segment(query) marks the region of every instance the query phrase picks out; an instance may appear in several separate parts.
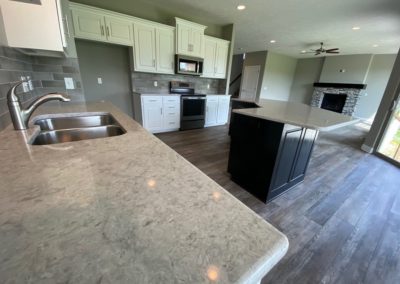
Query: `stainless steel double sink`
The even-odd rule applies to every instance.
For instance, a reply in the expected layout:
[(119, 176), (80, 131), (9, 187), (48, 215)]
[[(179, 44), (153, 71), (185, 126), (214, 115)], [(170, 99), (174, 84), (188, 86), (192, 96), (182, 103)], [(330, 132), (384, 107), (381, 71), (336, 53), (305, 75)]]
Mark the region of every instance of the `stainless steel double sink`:
[(34, 124), (40, 126), (40, 131), (38, 135), (34, 137), (30, 144), (35, 145), (44, 145), (68, 142), (116, 136), (122, 135), (126, 132), (110, 113), (99, 114), (92, 114), (88, 113), (88, 114), (73, 116), (62, 116), (49, 118), (39, 119), (34, 122)]

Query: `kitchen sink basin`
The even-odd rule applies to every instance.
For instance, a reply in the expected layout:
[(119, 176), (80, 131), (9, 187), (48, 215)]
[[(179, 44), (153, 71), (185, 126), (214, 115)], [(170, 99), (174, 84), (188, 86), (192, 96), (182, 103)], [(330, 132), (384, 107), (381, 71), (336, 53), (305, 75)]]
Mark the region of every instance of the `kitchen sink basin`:
[(94, 115), (87, 115), (66, 117), (58, 117), (42, 119), (37, 120), (34, 124), (39, 126), (41, 130), (37, 136), (31, 141), (31, 145), (45, 145), (68, 142), (117, 136), (127, 133), (119, 124), (111, 114), (96, 114)]
[(49, 131), (43, 131), (38, 134), (32, 142), (32, 145), (44, 145), (60, 143), (76, 141), (91, 139), (102, 138), (116, 136), (124, 134), (125, 132), (121, 127), (114, 125), (108, 125), (106, 126), (89, 127), (83, 128), (69, 129)]
[(101, 126), (112, 125), (116, 125), (118, 124), (112, 115), (108, 114), (97, 114), (95, 115), (74, 116), (70, 117), (58, 117), (42, 119), (37, 120), (34, 124), (39, 126), (42, 131), (46, 131), (66, 129), (79, 128), (83, 128)]

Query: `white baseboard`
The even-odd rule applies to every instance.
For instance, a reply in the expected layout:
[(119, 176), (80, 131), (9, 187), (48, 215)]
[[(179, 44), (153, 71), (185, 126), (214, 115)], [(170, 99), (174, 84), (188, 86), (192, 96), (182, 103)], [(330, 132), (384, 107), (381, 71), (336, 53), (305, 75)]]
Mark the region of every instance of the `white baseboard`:
[(371, 147), (365, 144), (364, 143), (361, 147), (362, 150), (366, 152), (371, 154), (372, 152), (373, 154), (374, 149)]

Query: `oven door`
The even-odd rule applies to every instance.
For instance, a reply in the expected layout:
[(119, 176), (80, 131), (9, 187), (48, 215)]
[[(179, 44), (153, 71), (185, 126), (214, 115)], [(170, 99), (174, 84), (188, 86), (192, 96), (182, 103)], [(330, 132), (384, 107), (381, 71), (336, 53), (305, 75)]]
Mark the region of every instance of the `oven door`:
[(184, 120), (204, 120), (205, 118), (205, 105), (206, 101), (205, 97), (198, 97), (182, 96), (181, 103), (181, 119)]

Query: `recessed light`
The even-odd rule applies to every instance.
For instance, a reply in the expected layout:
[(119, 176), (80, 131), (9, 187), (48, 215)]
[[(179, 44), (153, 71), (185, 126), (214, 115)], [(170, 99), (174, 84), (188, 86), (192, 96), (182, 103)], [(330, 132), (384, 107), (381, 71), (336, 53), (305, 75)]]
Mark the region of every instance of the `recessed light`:
[(237, 8), (237, 10), (242, 10), (246, 9), (246, 6), (244, 5), (238, 5)]
[(358, 30), (362, 29), (358, 26), (354, 26), (353, 28), (352, 26), (352, 30)]
[(379, 45), (378, 44), (374, 44), (373, 47), (378, 47)]
[(270, 40), (270, 43), (276, 43), (276, 40)]
[(306, 50), (302, 50), (301, 53), (306, 53)]

